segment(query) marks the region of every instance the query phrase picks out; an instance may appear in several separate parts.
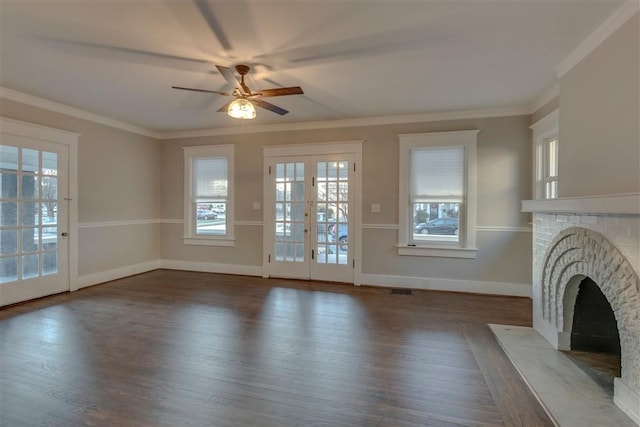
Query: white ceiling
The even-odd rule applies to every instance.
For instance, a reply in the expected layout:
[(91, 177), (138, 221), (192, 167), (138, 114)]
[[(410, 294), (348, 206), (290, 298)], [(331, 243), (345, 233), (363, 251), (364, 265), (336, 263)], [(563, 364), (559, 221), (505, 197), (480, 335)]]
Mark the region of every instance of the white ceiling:
[(284, 123), (477, 109), (527, 106), (556, 83), (556, 66), (622, 4), (622, 0), (466, 0), (416, 1), (394, 0), (301, 0), (297, 1), (191, 0), (0, 0), (0, 86), (57, 102), (155, 131), (229, 127), (247, 124), (215, 111), (230, 99), (216, 95), (172, 90), (172, 85), (224, 91), (230, 90), (213, 65), (231, 66), (243, 62), (255, 67), (247, 83), (253, 89), (300, 85), (306, 94), (267, 99), (292, 112), (284, 117), (261, 109), (252, 124)]

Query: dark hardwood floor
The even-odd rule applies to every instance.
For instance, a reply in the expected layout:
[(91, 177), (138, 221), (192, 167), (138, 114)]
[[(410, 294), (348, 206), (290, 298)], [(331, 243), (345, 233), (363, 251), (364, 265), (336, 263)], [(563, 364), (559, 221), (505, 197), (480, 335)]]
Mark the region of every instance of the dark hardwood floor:
[(531, 326), (531, 304), (529, 299), (421, 291), (414, 291), (413, 295), (390, 295), (390, 289), (177, 271), (159, 270), (66, 294), (62, 294), (0, 310), (0, 425), (5, 426), (478, 426), (549, 426), (553, 425), (499, 347), (486, 323)]

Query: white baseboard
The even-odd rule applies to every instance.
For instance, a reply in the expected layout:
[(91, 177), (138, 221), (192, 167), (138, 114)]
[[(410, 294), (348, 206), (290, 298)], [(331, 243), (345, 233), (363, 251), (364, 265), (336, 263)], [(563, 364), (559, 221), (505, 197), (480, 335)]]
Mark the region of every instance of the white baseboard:
[[(511, 296), (531, 297), (531, 286), (523, 284), (431, 278), (370, 274), (359, 274), (359, 283), (373, 286), (400, 287), (416, 289), (449, 291)], [(157, 260), (123, 267), (111, 270), (78, 277), (78, 288), (82, 288), (161, 268), (167, 269), (241, 275), (263, 277), (262, 266), (255, 266), (217, 263), (174, 260)]]
[(243, 265), (203, 262), (199, 262), (176, 260), (159, 260), (160, 268), (167, 269), (216, 273), (255, 276), (263, 277), (262, 266), (255, 266)]
[(131, 265), (111, 270), (85, 275), (78, 277), (78, 289), (130, 276), (154, 270), (160, 268), (160, 261), (156, 260), (147, 262)]
[(630, 388), (619, 378), (614, 378), (614, 403), (619, 408), (637, 424), (640, 426), (640, 394)]
[(388, 275), (370, 274), (364, 273), (360, 275), (360, 283), (366, 285), (392, 287), (399, 287), (415, 289), (433, 290), (487, 294), (495, 295), (527, 297), (531, 298), (531, 285), (512, 283), (446, 279)]

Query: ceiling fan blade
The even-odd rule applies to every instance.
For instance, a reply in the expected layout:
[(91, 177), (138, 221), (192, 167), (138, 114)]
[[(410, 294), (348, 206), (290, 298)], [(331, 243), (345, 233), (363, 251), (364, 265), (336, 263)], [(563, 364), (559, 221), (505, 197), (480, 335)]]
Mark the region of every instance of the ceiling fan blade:
[(172, 86), (173, 89), (185, 90), (190, 91), (202, 92), (207, 93), (212, 93), (227, 96), (231, 96), (231, 94), (223, 92), (208, 90), (193, 88), (182, 87), (176, 86)]
[(231, 51), (231, 46), (228, 39), (218, 18), (217, 18), (208, 2), (205, 0), (195, 0), (196, 5), (212, 31), (222, 47), (226, 51)]
[(272, 89), (265, 89), (254, 92), (254, 95), (257, 94), (262, 97), (270, 97), (291, 95), (295, 95), (304, 94), (304, 93), (301, 87), (298, 86), (296, 87), (276, 88)]
[(233, 102), (233, 100), (226, 103), (217, 110), (217, 112), (228, 112), (229, 105)]
[(227, 67), (216, 65), (216, 67), (225, 80), (235, 89), (236, 89), (243, 95), (249, 95), (249, 94), (236, 78), (235, 75), (231, 69)]
[(252, 99), (251, 102), (260, 107), (268, 110), (280, 115), (284, 115), (288, 113), (289, 113), (289, 111), (260, 99)]

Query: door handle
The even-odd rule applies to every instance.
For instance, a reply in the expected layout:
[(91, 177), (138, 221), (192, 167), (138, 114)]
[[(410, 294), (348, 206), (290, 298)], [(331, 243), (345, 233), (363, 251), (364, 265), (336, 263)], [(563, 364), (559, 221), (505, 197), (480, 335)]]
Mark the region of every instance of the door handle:
[(63, 237), (68, 237), (68, 233), (66, 232), (62, 232), (61, 235)]

